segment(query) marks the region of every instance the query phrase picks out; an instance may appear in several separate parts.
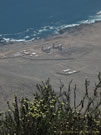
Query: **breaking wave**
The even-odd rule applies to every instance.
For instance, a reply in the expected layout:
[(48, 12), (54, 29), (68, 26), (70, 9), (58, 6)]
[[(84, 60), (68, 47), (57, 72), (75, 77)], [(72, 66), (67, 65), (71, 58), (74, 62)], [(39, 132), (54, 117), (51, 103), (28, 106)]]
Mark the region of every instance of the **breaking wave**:
[(47, 26), (43, 27), (38, 30), (34, 30), (34, 28), (30, 28), (25, 30), (25, 31), (13, 34), (0, 34), (0, 42), (5, 42), (7, 43), (11, 41), (12, 42), (23, 42), (36, 40), (42, 38), (44, 38), (51, 35), (58, 34), (59, 34), (59, 31), (66, 28), (66, 29), (72, 27), (79, 26), (81, 24), (91, 24), (96, 22), (101, 21), (101, 11), (100, 11), (96, 13), (96, 15), (88, 17), (88, 19), (87, 20), (83, 20), (78, 22), (74, 24), (65, 24), (58, 26)]

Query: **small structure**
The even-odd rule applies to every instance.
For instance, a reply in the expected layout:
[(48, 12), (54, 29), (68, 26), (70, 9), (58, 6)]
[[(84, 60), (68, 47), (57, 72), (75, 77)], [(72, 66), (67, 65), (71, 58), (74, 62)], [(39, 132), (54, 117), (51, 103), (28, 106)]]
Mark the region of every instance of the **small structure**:
[(62, 44), (58, 44), (58, 45), (53, 44), (52, 48), (55, 49), (57, 49), (62, 50), (63, 46)]
[(71, 70), (69, 69), (66, 69), (62, 71), (67, 72)]
[(36, 55), (35, 51), (34, 53), (33, 51), (32, 55)]
[(43, 52), (50, 53), (50, 52), (52, 48), (50, 45), (48, 48), (46, 48), (42, 47), (41, 49)]
[(23, 50), (22, 53), (26, 55), (30, 55), (30, 54), (27, 50)]
[(73, 70), (69, 69), (66, 69), (61, 72), (57, 72), (57, 74), (64, 75), (72, 75), (72, 74), (80, 72), (80, 71)]
[(26, 55), (30, 55), (30, 53), (26, 51), (26, 52), (23, 53)]
[(79, 71), (74, 71), (76, 70), (68, 72), (68, 74), (78, 73), (77, 72)]

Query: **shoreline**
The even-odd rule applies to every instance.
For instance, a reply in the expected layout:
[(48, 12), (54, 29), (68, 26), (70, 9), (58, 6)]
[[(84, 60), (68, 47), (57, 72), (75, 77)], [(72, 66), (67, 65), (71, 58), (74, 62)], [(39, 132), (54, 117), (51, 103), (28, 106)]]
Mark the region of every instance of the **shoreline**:
[(23, 39), (16, 39), (10, 38), (12, 39), (6, 38), (8, 39), (4, 38), (0, 38), (0, 44), (5, 44), (3, 45), (10, 44), (11, 44), (23, 42), (31, 42), (40, 40), (45, 39), (47, 39), (55, 36), (59, 36), (60, 35), (69, 32), (67, 33), (72, 33), (83, 28), (84, 27), (89, 27), (91, 25), (98, 24), (96, 23), (101, 23), (101, 20), (97, 21), (89, 23), (74, 24), (69, 25), (71, 26), (67, 25), (67, 27), (62, 28), (60, 27), (57, 31), (56, 33), (53, 33), (49, 35), (46, 37), (38, 37), (38, 39), (33, 39), (33, 38), (29, 40)]
[[(18, 97), (22, 96), (26, 96), (26, 95), (32, 98), (32, 94), (35, 89), (35, 84), (48, 79), (49, 78), (51, 79), (51, 83), (58, 94), (59, 87), (60, 81), (61, 79), (64, 84), (66, 89), (66, 87), (68, 82), (73, 79), (73, 87), (75, 83), (78, 85), (78, 94), (81, 98), (84, 92), (84, 83), (86, 78), (91, 81), (91, 87), (89, 91), (91, 95), (92, 93), (92, 88), (97, 80), (97, 75), (101, 70), (101, 22), (97, 22), (97, 23), (86, 25), (86, 24), (68, 30), (62, 34), (57, 35), (49, 37), (45, 39), (36, 40), (28, 42), (16, 42), (12, 44), (5, 45), (0, 46), (0, 88), (1, 86), (0, 93), (0, 109), (5, 108), (6, 106), (6, 101), (12, 99), (15, 92)], [(67, 70), (69, 71), (65, 73), (66, 69)]]

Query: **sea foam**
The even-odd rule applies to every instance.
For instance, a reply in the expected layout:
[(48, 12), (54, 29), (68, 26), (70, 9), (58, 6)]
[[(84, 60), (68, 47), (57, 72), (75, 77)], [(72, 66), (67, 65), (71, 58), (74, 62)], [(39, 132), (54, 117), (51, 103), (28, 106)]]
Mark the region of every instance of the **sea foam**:
[(4, 39), (1, 41), (7, 42), (7, 43), (11, 41), (12, 42), (22, 42), (37, 40), (41, 38), (42, 38), (46, 37), (50, 35), (59, 34), (59, 31), (66, 28), (66, 29), (71, 27), (75, 27), (76, 25), (76, 27), (82, 24), (91, 24), (96, 22), (101, 21), (101, 10), (98, 12), (93, 16), (88, 17), (88, 19), (80, 21), (74, 24), (65, 24), (58, 26), (54, 25), (50, 26), (45, 26), (41, 28), (38, 30), (34, 30), (34, 28), (29, 28), (22, 32), (20, 32), (12, 34), (13, 33), (9, 34), (0, 34), (0, 39)]

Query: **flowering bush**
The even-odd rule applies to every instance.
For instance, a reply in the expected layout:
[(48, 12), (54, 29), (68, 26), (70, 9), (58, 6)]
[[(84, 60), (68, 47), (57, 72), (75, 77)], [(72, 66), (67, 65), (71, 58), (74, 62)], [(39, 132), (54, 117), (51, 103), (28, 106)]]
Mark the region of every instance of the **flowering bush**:
[[(63, 91), (63, 89), (64, 85), (62, 83), (61, 85), (59, 94), (56, 94), (51, 85), (49, 79), (44, 83), (43, 81), (42, 83), (36, 85), (38, 91), (33, 95), (33, 101), (31, 101), (27, 98), (22, 97), (18, 102), (17, 96), (15, 96), (14, 101), (11, 106), (7, 101), (8, 107), (8, 111), (4, 113), (0, 113), (0, 135), (100, 135), (101, 133), (101, 107), (100, 109), (101, 103), (101, 91), (100, 93), (101, 87), (101, 82), (100, 73), (98, 76), (98, 83), (95, 85), (93, 96), (89, 96), (88, 85), (89, 87), (89, 83), (86, 79), (85, 84), (85, 94), (78, 105), (76, 105), (77, 96), (76, 93), (76, 85), (75, 85), (73, 93), (74, 93), (74, 97), (72, 100), (74, 101), (74, 105), (72, 107), (70, 98), (71, 94), (71, 81), (70, 83), (67, 91)], [(85, 102), (89, 104), (84, 107)]]

